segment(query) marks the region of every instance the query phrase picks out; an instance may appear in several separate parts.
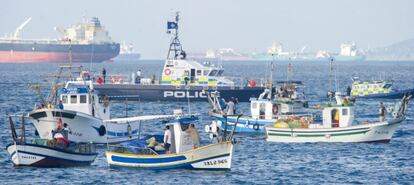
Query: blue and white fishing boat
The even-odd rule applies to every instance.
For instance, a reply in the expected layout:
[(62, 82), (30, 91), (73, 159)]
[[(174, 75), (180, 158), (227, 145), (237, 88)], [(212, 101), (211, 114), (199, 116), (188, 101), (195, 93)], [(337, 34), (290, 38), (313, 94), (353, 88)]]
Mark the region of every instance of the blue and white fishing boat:
[(12, 163), (16, 166), (23, 166), (46, 167), (58, 167), (81, 166), (89, 165), (94, 162), (97, 155), (94, 145), (89, 143), (74, 143), (72, 142), (67, 145), (63, 145), (55, 140), (35, 139), (31, 142), (27, 142), (25, 134), (25, 126), (24, 124), (25, 116), (21, 115), (22, 120), (21, 123), (21, 134), (19, 137), (17, 134), (14, 122), (13, 121), (13, 115), (10, 115), (9, 118), (11, 129), (12, 134), (13, 142), (6, 147), (11, 159)]
[(232, 138), (233, 134), (218, 139), (216, 143), (199, 147), (195, 147), (195, 142), (186, 130), (189, 126), (191, 122), (195, 121), (194, 117), (183, 117), (185, 118), (180, 118), (171, 123), (167, 123), (172, 134), (172, 141), (169, 154), (166, 154), (162, 147), (157, 146), (152, 148), (145, 146), (139, 147), (109, 146), (109, 150), (106, 153), (107, 163), (112, 167), (125, 167), (149, 169), (169, 169), (178, 168), (193, 169), (216, 170), (226, 170), (230, 169), (232, 164), (233, 146)]
[[(225, 109), (225, 103), (223, 99), (221, 99), (218, 92), (210, 93), (208, 95), (208, 99), (211, 106), (210, 115), (216, 119), (208, 127), (212, 128), (217, 127), (223, 129), (226, 118), (227, 118), (228, 126), (233, 127), (238, 121), (235, 131), (238, 132), (264, 132), (264, 125), (269, 125), (274, 123), (278, 120), (293, 114), (306, 114), (307, 112), (308, 101), (304, 98), (303, 94), (298, 93), (296, 85), (292, 83), (289, 92), (276, 90), (277, 94), (273, 97), (271, 90), (267, 89), (257, 98), (250, 98), (250, 108), (251, 116), (242, 116), (238, 118), (226, 114)], [(288, 87), (286, 84), (284, 88)]]
[(414, 93), (414, 88), (408, 89), (398, 90), (400, 89), (393, 89), (393, 81), (366, 81), (354, 80), (351, 87), (350, 96), (351, 96), (355, 98), (381, 98), (394, 99), (401, 98), (406, 95), (413, 95)]
[[(398, 127), (405, 119), (409, 101), (412, 96), (403, 97), (401, 101), (396, 104), (392, 111), (392, 118), (388, 120), (382, 120), (375, 122), (354, 122), (354, 104), (345, 104), (338, 100), (336, 104), (330, 104), (322, 107), (322, 121), (314, 120), (312, 116), (308, 117), (303, 116), (295, 118), (292, 117), (281, 120), (272, 125), (268, 125), (265, 127), (266, 133), (266, 140), (270, 142), (358, 142), (389, 142)], [(307, 123), (298, 125), (298, 121), (304, 119), (310, 120)]]
[[(69, 135), (69, 140), (76, 142), (91, 142), (99, 144), (112, 143), (117, 143), (137, 139), (138, 135), (138, 129), (141, 122), (149, 120), (171, 118), (176, 117), (173, 115), (148, 115), (131, 117), (115, 118), (111, 118), (111, 97), (98, 95), (98, 92), (94, 89), (94, 85), (91, 80), (85, 79), (81, 77), (67, 81), (63, 88), (57, 88), (53, 86), (47, 102), (43, 98), (43, 106), (38, 106), (32, 111), (28, 115), (31, 119), (39, 135), (43, 139), (53, 139), (51, 130), (57, 129), (59, 120), (66, 124), (71, 131)], [(60, 66), (61, 72), (63, 68), (75, 68), (71, 65)], [(61, 105), (58, 104), (60, 100)]]

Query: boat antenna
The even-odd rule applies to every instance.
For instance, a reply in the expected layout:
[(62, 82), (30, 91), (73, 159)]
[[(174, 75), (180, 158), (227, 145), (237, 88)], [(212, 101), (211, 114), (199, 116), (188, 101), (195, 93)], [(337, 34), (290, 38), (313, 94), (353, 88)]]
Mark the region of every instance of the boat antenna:
[(186, 56), (185, 52), (182, 48), (182, 46), (179, 40), (178, 31), (179, 27), (179, 23), (178, 25), (180, 19), (179, 16), (179, 11), (175, 12), (175, 20), (173, 21), (168, 21), (167, 24), (167, 34), (173, 34), (173, 38), (171, 44), (170, 42), (169, 50), (167, 55), (167, 59), (177, 59), (181, 54), (183, 59), (187, 57)]
[(332, 79), (333, 63), (333, 58), (331, 58), (330, 61), (330, 66), (329, 81), (329, 100), (331, 103), (332, 99)]

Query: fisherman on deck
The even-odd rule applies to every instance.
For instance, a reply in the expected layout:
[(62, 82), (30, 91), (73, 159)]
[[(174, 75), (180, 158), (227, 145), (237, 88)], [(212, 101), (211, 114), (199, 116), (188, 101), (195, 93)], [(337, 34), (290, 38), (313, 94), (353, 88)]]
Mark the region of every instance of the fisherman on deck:
[(62, 100), (59, 100), (58, 104), (57, 105), (58, 108), (62, 110), (64, 109), (64, 104), (63, 106)]
[(227, 115), (234, 115), (235, 111), (234, 113), (235, 107), (235, 101), (233, 97), (231, 98), (230, 99), (227, 104)]
[(194, 124), (192, 123), (191, 123), (186, 131), (191, 137), (193, 142), (193, 147), (194, 149), (198, 147), (199, 147), (200, 143), (200, 137)]
[(140, 84), (141, 80), (141, 73), (142, 75), (141, 70), (140, 68), (136, 73), (135, 82), (136, 84)]
[(171, 153), (170, 149), (171, 143), (171, 139), (172, 135), (170, 129), (171, 128), (167, 125), (165, 128), (164, 137), (163, 142), (164, 140), (164, 148), (166, 153), (169, 154)]
[(102, 69), (103, 83), (107, 82), (106, 81), (106, 69), (104, 68)]
[(385, 120), (386, 113), (386, 109), (384, 105), (383, 106), (383, 102), (380, 102), (379, 116), (379, 120), (380, 122), (384, 122)]

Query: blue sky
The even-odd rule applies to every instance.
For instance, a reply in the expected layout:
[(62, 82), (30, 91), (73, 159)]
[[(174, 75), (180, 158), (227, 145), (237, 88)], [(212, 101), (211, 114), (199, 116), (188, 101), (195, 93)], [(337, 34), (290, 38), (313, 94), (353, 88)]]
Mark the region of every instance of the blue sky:
[(80, 22), (85, 14), (90, 17), (95, 16), (100, 18), (102, 23), (107, 29), (114, 40), (132, 42), (144, 58), (164, 58), (168, 49), (169, 37), (166, 33), (166, 20), (172, 18), (172, 11), (181, 11), (181, 40), (187, 52), (202, 52), (206, 50), (230, 47), (242, 52), (263, 51), (275, 41), (283, 43), (287, 50), (300, 50), (304, 45), (308, 46), (308, 51), (321, 49), (338, 52), (340, 43), (348, 41), (356, 41), (360, 49), (365, 49), (384, 46), (406, 39), (414, 38), (414, 1), (404, 0), (288, 0), (284, 1), (272, 0), (179, 0), (172, 1), (164, 0), (142, 0), (138, 1), (116, 0), (111, 1), (101, 0), (43, 0), (39, 1), (21, 0), (1, 0), (0, 5), (0, 34), (11, 33), (28, 17), (34, 18), (23, 30), (22, 36), (26, 38), (44, 38), (57, 37), (58, 33), (52, 29), (56, 26), (63, 27)]

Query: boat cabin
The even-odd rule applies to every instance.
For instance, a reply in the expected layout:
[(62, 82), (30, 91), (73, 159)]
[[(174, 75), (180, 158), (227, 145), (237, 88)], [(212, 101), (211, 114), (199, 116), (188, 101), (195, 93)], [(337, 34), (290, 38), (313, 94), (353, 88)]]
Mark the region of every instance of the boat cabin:
[(305, 112), (304, 107), (304, 102), (291, 99), (282, 99), (277, 97), (272, 100), (270, 90), (266, 89), (256, 100), (256, 98), (252, 98), (250, 99), (251, 105), (250, 104), (251, 114), (252, 118), (257, 119), (267, 119), (265, 120), (273, 119), (281, 115), (287, 115), (296, 113), (297, 114), (303, 113)]
[(84, 113), (102, 119), (110, 119), (110, 114), (109, 99), (104, 97), (100, 97), (95, 93), (94, 93), (92, 81), (70, 81), (66, 83), (65, 88), (62, 88), (59, 93), (60, 95), (60, 99), (62, 102), (64, 110), (70, 110)]
[(354, 81), (351, 88), (351, 95), (354, 96), (364, 96), (372, 94), (389, 93), (392, 91), (392, 81), (360, 81), (356, 80), (358, 81)]
[(194, 85), (217, 86), (233, 86), (234, 82), (222, 76), (224, 70), (222, 66), (219, 66), (206, 62), (202, 64), (194, 60), (184, 59), (167, 59), (164, 66), (162, 75), (161, 84), (168, 85), (177, 85), (175, 86), (184, 85)]
[[(191, 118), (183, 118), (185, 119), (181, 119), (178, 121), (173, 123), (169, 123), (168, 122), (167, 127), (168, 125), (172, 135), (170, 149), (171, 153), (180, 153), (188, 151), (194, 149), (195, 140), (194, 142), (191, 136), (186, 130), (190, 127), (191, 121), (195, 120)], [(197, 129), (196, 132), (198, 132)]]
[(323, 119), (322, 123), (323, 128), (324, 128), (347, 127), (352, 125), (352, 124), (354, 120), (354, 107), (355, 106), (351, 105), (333, 104), (335, 105), (329, 105), (323, 108), (322, 113), (322, 119)]

